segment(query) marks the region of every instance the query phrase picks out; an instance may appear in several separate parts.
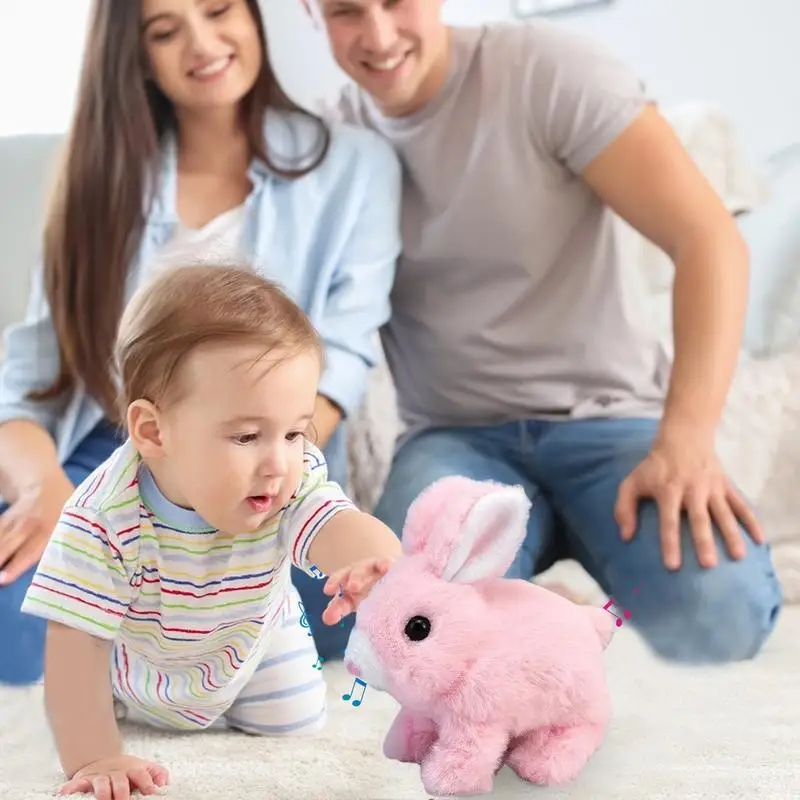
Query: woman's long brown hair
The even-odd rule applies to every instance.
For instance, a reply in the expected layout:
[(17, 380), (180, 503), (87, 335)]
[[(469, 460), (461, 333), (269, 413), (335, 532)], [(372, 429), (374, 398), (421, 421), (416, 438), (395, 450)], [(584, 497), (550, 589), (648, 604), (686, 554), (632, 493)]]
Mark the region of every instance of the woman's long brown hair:
[[(164, 133), (176, 126), (171, 104), (153, 83), (145, 80), (140, 33), (140, 3), (133, 0), (95, 0), (87, 35), (75, 111), (61, 167), (55, 183), (44, 232), (44, 286), (59, 344), (60, 372), (53, 385), (31, 395), (35, 400), (63, 397), (80, 384), (100, 404), (112, 422), (119, 422), (112, 360), (114, 343), (124, 304), (127, 271), (141, 241), (153, 179), (157, 177), (159, 148)], [(281, 168), (271, 160), (264, 137), (264, 117), (268, 107), (304, 112), (284, 94), (269, 64), (263, 22), (257, 0), (246, 0), (260, 32), (263, 50), (262, 68), (254, 86), (242, 102), (243, 121), (253, 155), (263, 160), (271, 170), (285, 178), (300, 177), (316, 167), (328, 153), (329, 131), (321, 120), (318, 147), (302, 169)]]

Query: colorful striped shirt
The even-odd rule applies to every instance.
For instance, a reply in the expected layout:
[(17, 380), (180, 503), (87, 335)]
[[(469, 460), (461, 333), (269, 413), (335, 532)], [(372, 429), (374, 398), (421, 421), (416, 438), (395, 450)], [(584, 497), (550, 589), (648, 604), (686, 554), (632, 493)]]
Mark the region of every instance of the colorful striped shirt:
[(155, 724), (186, 728), (207, 728), (229, 707), (258, 666), (268, 645), (270, 631), (281, 623), (286, 610), (291, 563), (313, 576), (307, 556), (312, 542), (325, 523), (341, 510), (354, 508), (338, 485), (328, 480), (325, 459), (315, 445), (305, 442), (303, 478), (290, 500), (260, 531), (232, 536), (211, 528), (196, 512), (174, 505), (162, 494), (129, 440), (78, 487), (63, 511), (23, 603), (22, 610), (113, 642), (111, 673), (114, 694), (126, 704), (135, 706)]

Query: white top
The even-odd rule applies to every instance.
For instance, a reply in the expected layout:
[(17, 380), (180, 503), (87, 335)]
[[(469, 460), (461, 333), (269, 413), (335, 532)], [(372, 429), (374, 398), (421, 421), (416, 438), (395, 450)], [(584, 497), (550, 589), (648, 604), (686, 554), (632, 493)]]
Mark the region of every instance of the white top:
[(245, 205), (241, 204), (217, 216), (199, 229), (191, 228), (179, 223), (172, 237), (150, 266), (151, 276), (165, 268), (201, 262), (205, 263), (212, 262), (234, 263), (243, 262), (244, 258), (240, 244), (242, 240), (245, 218)]

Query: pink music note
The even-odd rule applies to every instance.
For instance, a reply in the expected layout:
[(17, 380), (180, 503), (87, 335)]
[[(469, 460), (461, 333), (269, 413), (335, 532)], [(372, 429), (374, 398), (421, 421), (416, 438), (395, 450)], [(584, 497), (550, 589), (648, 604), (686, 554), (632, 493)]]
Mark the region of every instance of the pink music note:
[[(617, 627), (621, 627), (624, 621), (618, 615), (613, 612), (609, 610), (609, 606), (613, 605), (617, 605), (613, 598), (612, 598), (603, 606), (603, 610), (606, 610), (617, 618), (615, 623)], [(623, 614), (626, 619), (630, 619), (631, 615), (630, 611), (626, 610), (623, 610)]]
[(357, 684), (363, 687), (360, 698), (356, 700), (352, 700), (352, 704), (355, 708), (362, 704), (367, 685), (361, 678), (355, 678), (352, 686), (350, 692), (343, 695), (342, 698), (345, 701), (350, 701), (355, 692), (355, 688)]

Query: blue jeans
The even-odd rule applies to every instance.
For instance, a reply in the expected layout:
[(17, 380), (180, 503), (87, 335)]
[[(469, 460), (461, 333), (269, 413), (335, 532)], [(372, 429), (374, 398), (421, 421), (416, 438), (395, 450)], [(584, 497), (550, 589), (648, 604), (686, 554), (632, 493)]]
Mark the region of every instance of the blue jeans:
[[(343, 657), (349, 636), (355, 621), (355, 615), (351, 615), (335, 626), (329, 626), (322, 622), (321, 615), (330, 600), (322, 591), (325, 580), (315, 580), (294, 566), (292, 566), (292, 581), (300, 594), (318, 653), (326, 661)], [(327, 445), (324, 452), (328, 467), (328, 477), (345, 488), (347, 484), (347, 461), (346, 430), (343, 425), (339, 425)]]
[[(0, 683), (24, 685), (39, 681), (43, 671), (46, 622), (40, 618), (22, 614), (19, 609), (35, 573), (35, 566), (9, 586), (0, 587)], [(355, 619), (351, 614), (343, 626), (328, 627), (321, 620), (321, 613), (329, 599), (322, 593), (322, 581), (316, 581), (292, 567), (292, 579), (302, 598), (319, 653), (324, 658), (341, 657)], [(82, 442), (64, 465), (65, 472), (76, 487), (122, 443), (116, 429), (104, 421)], [(340, 425), (326, 449), (326, 456), (330, 457), (329, 476), (345, 485), (347, 472), (346, 451), (344, 432)], [(2, 505), (0, 513), (6, 509)]]
[[(22, 614), (19, 609), (35, 573), (35, 566), (7, 587), (0, 587), (0, 683), (27, 684), (37, 681), (43, 673), (44, 645), (46, 622), (40, 618)], [(64, 470), (75, 487), (91, 474), (97, 466), (107, 459), (121, 442), (117, 429), (103, 421), (83, 441), (64, 465)], [(1, 506), (0, 512), (5, 511), (7, 506)]]
[(424, 432), (409, 439), (398, 449), (376, 515), (400, 535), (408, 507), (421, 491), (437, 479), (454, 474), (524, 486), (533, 503), (526, 538), (506, 576), (528, 579), (563, 558), (575, 558), (619, 606), (632, 612), (630, 622), (660, 657), (684, 663), (718, 663), (753, 658), (773, 630), (782, 602), (781, 591), (772, 566), (768, 545), (758, 546), (743, 532), (747, 548), (746, 558), (736, 562), (727, 555), (717, 530), (715, 534), (719, 555), (718, 566), (708, 569), (698, 565), (686, 517), (682, 521), (682, 567), (677, 573), (666, 570), (661, 556), (657, 507), (652, 500), (640, 503), (637, 534), (629, 544), (622, 540), (613, 513), (620, 483), (649, 452), (658, 423), (643, 419), (594, 419), (553, 421), (534, 420), (480, 428), (441, 428)]

